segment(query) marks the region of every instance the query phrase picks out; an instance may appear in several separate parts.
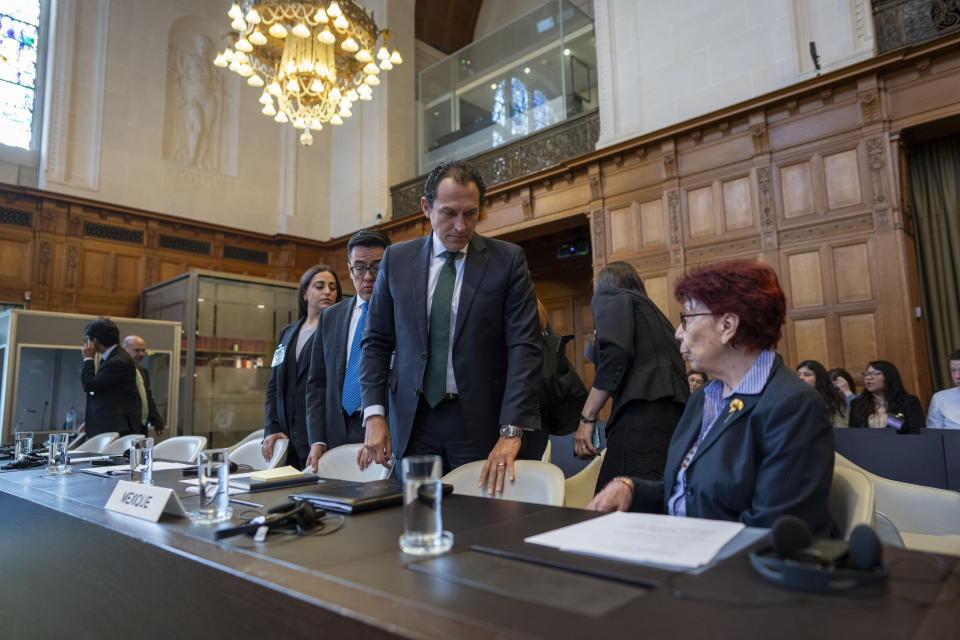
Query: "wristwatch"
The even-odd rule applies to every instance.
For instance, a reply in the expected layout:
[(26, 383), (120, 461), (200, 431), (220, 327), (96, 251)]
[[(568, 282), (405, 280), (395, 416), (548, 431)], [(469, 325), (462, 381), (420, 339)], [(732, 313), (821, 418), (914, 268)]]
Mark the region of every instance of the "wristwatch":
[(523, 430), (519, 427), (511, 425), (505, 425), (500, 427), (500, 437), (506, 439), (518, 438), (522, 436)]

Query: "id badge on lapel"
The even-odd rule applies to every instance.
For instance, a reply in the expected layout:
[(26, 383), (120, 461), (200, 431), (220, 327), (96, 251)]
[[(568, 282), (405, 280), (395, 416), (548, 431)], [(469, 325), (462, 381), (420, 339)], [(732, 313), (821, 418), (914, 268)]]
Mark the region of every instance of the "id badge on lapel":
[(275, 367), (283, 363), (285, 355), (286, 348), (284, 344), (279, 344), (276, 349), (273, 356), (271, 367)]

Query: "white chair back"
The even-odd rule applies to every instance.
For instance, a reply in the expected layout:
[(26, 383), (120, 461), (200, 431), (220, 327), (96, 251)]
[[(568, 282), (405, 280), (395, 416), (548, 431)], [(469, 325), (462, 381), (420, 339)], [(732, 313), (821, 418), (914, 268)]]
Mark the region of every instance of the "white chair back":
[(238, 449), (242, 445), (246, 444), (247, 442), (254, 441), (260, 442), (263, 440), (265, 429), (259, 429), (252, 432), (230, 447), (229, 448), (230, 453), (232, 453)]
[(486, 493), (486, 485), (480, 489), (477, 484), (482, 469), (486, 461), (482, 460), (462, 465), (444, 476), (443, 482), (454, 486), (454, 493), (473, 496), (499, 498), (517, 501), (560, 506), (564, 505), (564, 474), (557, 466), (540, 461), (528, 460), (518, 460), (514, 461), (515, 483), (505, 479), (503, 492), (499, 495), (490, 495)]
[(100, 453), (104, 455), (119, 456), (124, 454), (129, 449), (131, 442), (144, 438), (144, 436), (140, 434), (131, 434), (115, 439), (100, 450)]
[(385, 478), (389, 475), (390, 470), (378, 464), (374, 463), (361, 472), (356, 461), (358, 453), (363, 445), (359, 444), (346, 444), (329, 450), (321, 456), (317, 466), (317, 475), (324, 478), (338, 479), (363, 482), (377, 480)]
[(848, 539), (852, 530), (861, 523), (874, 528), (875, 497), (873, 485), (867, 475), (859, 470), (841, 465), (835, 465), (830, 493), (828, 499), (828, 504), (831, 516), (843, 534), (844, 539)]
[(206, 446), (207, 440), (205, 436), (176, 436), (164, 440), (158, 443), (154, 446), (153, 453), (154, 459), (160, 459), (190, 463), (196, 462), (199, 452), (203, 450)]
[(104, 432), (87, 439), (71, 451), (71, 453), (78, 453), (82, 452), (91, 453), (100, 453), (102, 449), (118, 438), (118, 432)]
[(269, 462), (263, 458), (262, 449), (259, 440), (251, 440), (241, 445), (229, 453), (229, 460), (240, 465), (246, 465), (256, 470), (270, 469), (281, 466), (285, 463), (289, 441), (284, 439), (277, 439), (274, 444), (272, 457)]
[(594, 458), (578, 473), (565, 480), (565, 487), (564, 506), (585, 509), (595, 495), (596, 484), (602, 464), (606, 454), (606, 447), (601, 451), (601, 455)]

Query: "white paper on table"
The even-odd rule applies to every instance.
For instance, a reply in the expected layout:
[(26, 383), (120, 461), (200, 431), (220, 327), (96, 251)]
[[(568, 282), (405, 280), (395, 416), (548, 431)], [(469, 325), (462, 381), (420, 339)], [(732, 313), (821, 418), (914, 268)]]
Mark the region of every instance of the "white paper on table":
[[(228, 483), (233, 481), (251, 477), (249, 476), (254, 472), (249, 472), (245, 473), (235, 474), (230, 474)], [(191, 485), (198, 486), (199, 484), (199, 478), (191, 478), (182, 480), (180, 482)], [(245, 485), (232, 485), (235, 486), (245, 487)]]
[(527, 538), (525, 542), (554, 547), (564, 551), (595, 555), (633, 562), (662, 564), (688, 568), (693, 568), (709, 563), (717, 554), (746, 525), (735, 522), (639, 513), (614, 512), (610, 514)]
[[(82, 469), (83, 472), (106, 477), (114, 477), (125, 472), (129, 474), (130, 468), (129, 464), (121, 465), (93, 467)], [(154, 461), (152, 467), (152, 471), (158, 471), (178, 469), (193, 467), (194, 465), (182, 463), (161, 461)]]

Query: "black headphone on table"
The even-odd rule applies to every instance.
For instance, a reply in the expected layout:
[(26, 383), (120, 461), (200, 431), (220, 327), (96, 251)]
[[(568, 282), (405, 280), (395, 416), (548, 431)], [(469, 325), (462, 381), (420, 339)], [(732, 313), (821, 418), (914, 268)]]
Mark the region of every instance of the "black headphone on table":
[(218, 529), (214, 533), (214, 538), (218, 540), (246, 533), (253, 536), (261, 527), (266, 527), (270, 530), (282, 530), (297, 533), (310, 532), (322, 523), (322, 519), (325, 515), (325, 511), (321, 509), (315, 509), (309, 501), (301, 500), (294, 502), (281, 504), (269, 509), (267, 514), (254, 517), (249, 523), (236, 527)]
[(773, 582), (791, 588), (815, 592), (839, 592), (866, 586), (880, 585), (887, 579), (888, 573), (882, 562), (882, 546), (876, 534), (869, 525), (861, 524), (854, 528), (847, 542), (840, 540), (813, 540), (809, 529), (803, 520), (793, 515), (783, 515), (775, 521), (769, 535), (770, 545), (749, 553), (751, 563), (756, 571)]

